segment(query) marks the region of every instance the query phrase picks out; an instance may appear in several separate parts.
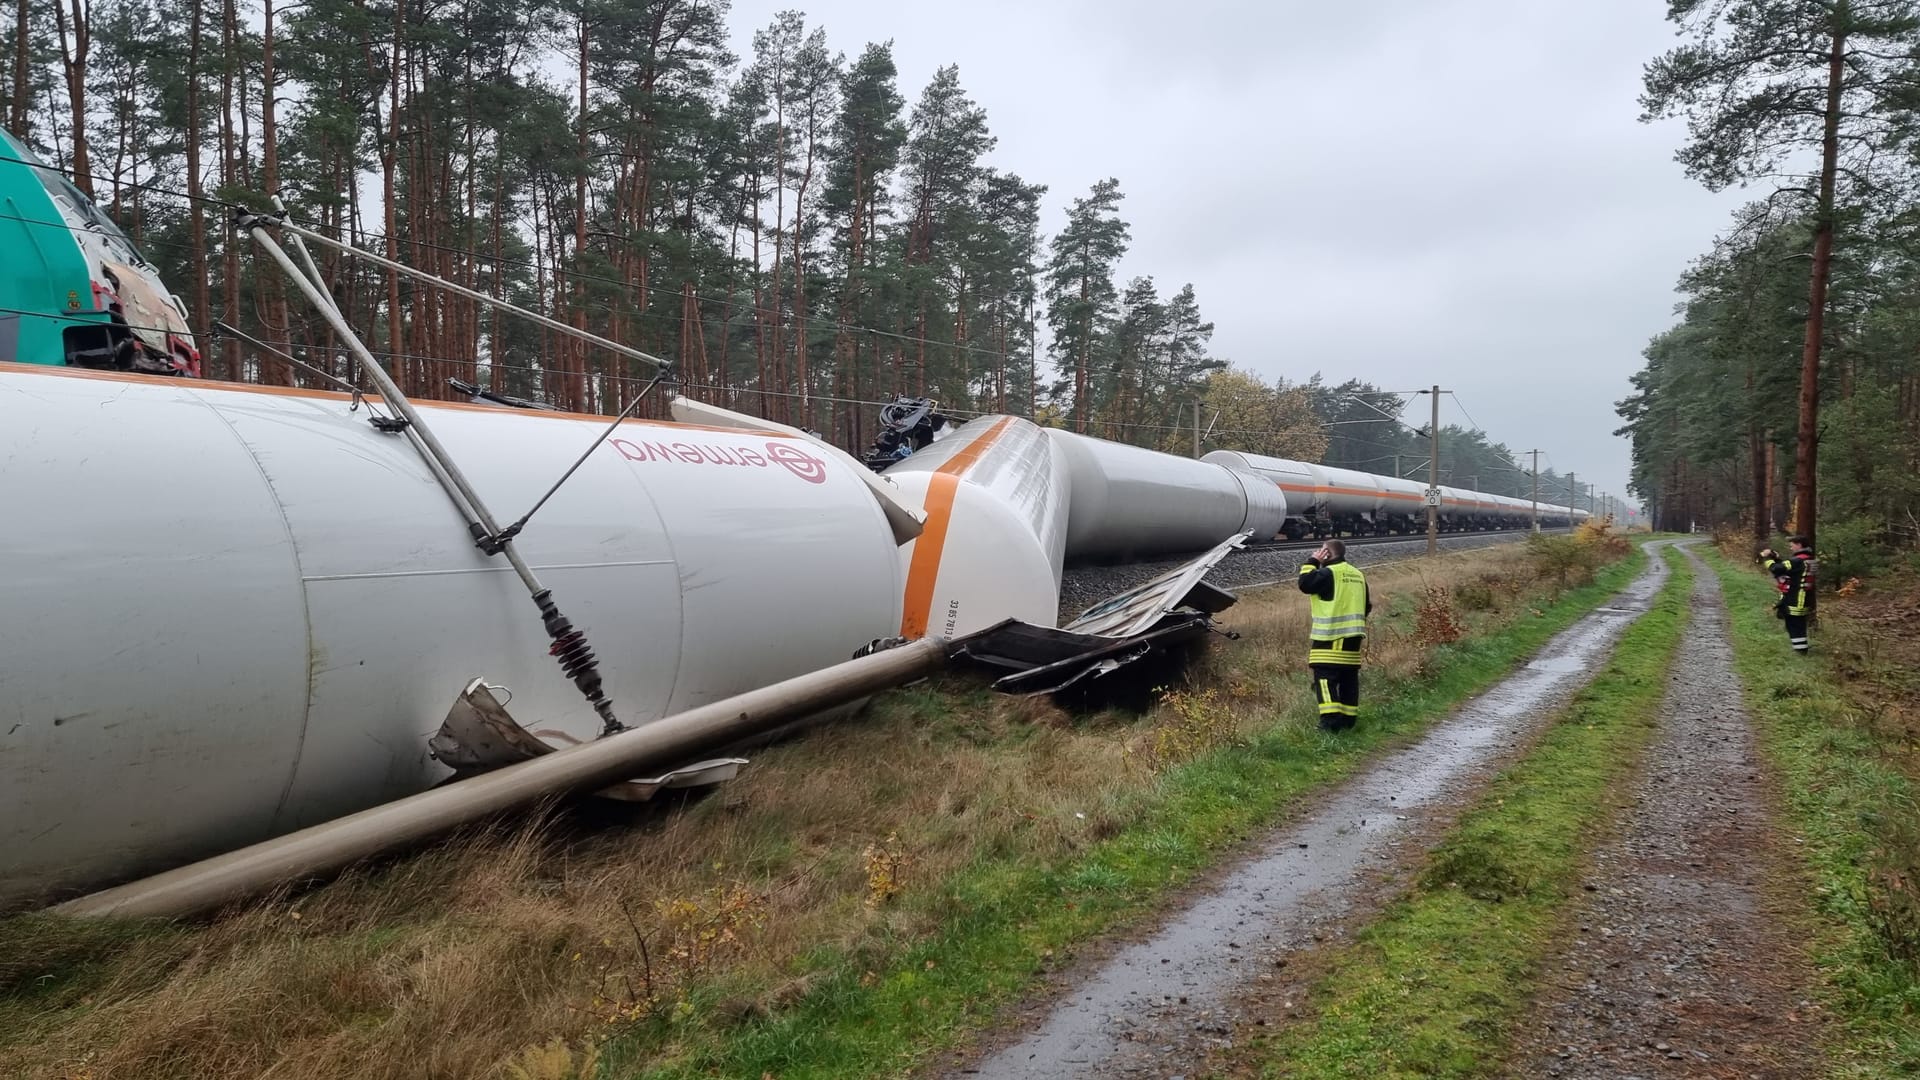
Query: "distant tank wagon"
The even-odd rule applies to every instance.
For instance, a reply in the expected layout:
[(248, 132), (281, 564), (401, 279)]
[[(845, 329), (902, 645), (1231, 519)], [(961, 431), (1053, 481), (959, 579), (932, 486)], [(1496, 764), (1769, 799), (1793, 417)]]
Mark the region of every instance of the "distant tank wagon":
[[(1281, 533), (1289, 539), (1343, 535), (1382, 535), (1420, 531), (1426, 527), (1426, 486), (1412, 480), (1244, 452), (1212, 451), (1199, 460), (1265, 478), (1284, 493), (1289, 511)], [(1441, 485), (1437, 519), (1443, 531), (1494, 531), (1526, 527), (1535, 520), (1532, 501)], [(1588, 511), (1541, 502), (1537, 521), (1544, 527), (1563, 527), (1588, 520)]]

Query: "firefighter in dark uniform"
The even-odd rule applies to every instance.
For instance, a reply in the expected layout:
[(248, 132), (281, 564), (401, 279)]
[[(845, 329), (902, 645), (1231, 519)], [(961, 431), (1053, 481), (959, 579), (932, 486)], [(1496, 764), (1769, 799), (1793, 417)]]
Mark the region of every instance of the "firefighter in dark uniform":
[(1318, 701), (1319, 725), (1323, 731), (1344, 731), (1354, 726), (1358, 715), (1359, 675), (1368, 616), (1371, 610), (1370, 593), (1362, 571), (1345, 561), (1342, 541), (1329, 539), (1300, 569), (1298, 588), (1310, 597), (1311, 628), (1309, 661)]
[(1781, 595), (1775, 605), (1776, 616), (1783, 619), (1792, 649), (1803, 656), (1810, 651), (1809, 618), (1815, 608), (1815, 591), (1817, 567), (1813, 552), (1803, 536), (1790, 537), (1790, 553), (1784, 558), (1770, 548), (1764, 549), (1759, 553), (1759, 559), (1772, 576)]

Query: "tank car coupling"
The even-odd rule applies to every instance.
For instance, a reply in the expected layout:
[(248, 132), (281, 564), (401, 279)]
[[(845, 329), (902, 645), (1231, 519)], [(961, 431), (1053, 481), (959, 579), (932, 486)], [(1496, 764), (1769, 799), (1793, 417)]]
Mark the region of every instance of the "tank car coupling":
[(565, 674), (575, 683), (603, 721), (601, 738), (624, 731), (628, 728), (614, 716), (612, 705), (603, 692), (601, 675), (597, 667), (597, 660), (583, 632), (577, 628), (559, 611), (548, 590), (544, 590), (533, 596), (552, 642), (549, 653), (556, 658)]

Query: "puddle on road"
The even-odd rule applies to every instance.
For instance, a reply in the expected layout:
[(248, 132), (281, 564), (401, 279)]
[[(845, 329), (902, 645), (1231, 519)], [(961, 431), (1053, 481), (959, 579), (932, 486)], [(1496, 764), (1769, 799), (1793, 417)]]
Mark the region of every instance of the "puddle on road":
[(1054, 1005), (1040, 1025), (1014, 1044), (955, 1074), (999, 1078), (1166, 1075), (1185, 1072), (1197, 1049), (1230, 1033), (1236, 1018), (1226, 1009), (1237, 987), (1272, 967), (1277, 957), (1313, 942), (1352, 903), (1352, 894), (1370, 872), (1391, 865), (1393, 844), (1417, 820), (1450, 816), (1460, 808), (1449, 797), (1574, 694), (1631, 621), (1648, 609), (1668, 571), (1657, 556), (1644, 574), (1612, 599), (1551, 640), (1531, 663), (1464, 706), (1415, 744), (1389, 756), (1340, 787), (1318, 813), (1272, 837), (1249, 861), (1162, 926), (1150, 939), (1124, 948)]

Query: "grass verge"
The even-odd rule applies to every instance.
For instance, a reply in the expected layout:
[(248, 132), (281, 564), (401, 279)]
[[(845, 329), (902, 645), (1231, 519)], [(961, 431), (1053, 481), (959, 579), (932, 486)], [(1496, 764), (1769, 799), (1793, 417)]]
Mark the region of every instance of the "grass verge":
[(876, 970), (845, 954), (813, 957), (821, 982), (798, 1007), (707, 1044), (683, 1044), (676, 1060), (645, 1066), (666, 1032), (641, 1032), (608, 1048), (612, 1074), (656, 1077), (709, 1075), (833, 1077), (881, 1074), (918, 1062), (984, 1024), (1043, 970), (1057, 953), (1139, 912), (1208, 865), (1218, 849), (1266, 825), (1298, 794), (1347, 776), (1379, 746), (1419, 730), (1510, 670), (1514, 664), (1611, 594), (1643, 566), (1645, 555), (1633, 555), (1537, 616), (1447, 648), (1423, 676), (1370, 686), (1365, 722), (1350, 738), (1330, 739), (1302, 725), (1275, 726), (1245, 744), (1206, 754), (1169, 773), (1134, 825), (1075, 859), (1047, 867), (994, 859), (968, 868), (941, 889), (937, 902), (945, 913), (938, 934), (905, 948), (893, 963)]
[(1847, 1027), (1846, 1039), (1836, 1050), (1837, 1074), (1853, 1078), (1920, 1074), (1920, 929), (1911, 912), (1915, 882), (1901, 863), (1910, 861), (1920, 790), (1899, 763), (1911, 753), (1912, 732), (1884, 731), (1865, 699), (1857, 651), (1880, 646), (1867, 640), (1875, 631), (1849, 625), (1843, 606), (1823, 597), (1822, 607), (1836, 609), (1815, 635), (1815, 654), (1807, 659), (1790, 655), (1780, 623), (1769, 610), (1776, 595), (1765, 577), (1712, 551), (1706, 553), (1728, 596), (1735, 663), (1766, 752), (1782, 780), (1786, 816), (1814, 885), (1814, 908), (1826, 930), (1814, 958), (1832, 991), (1830, 1005)]
[(0, 1073), (45, 1080), (97, 1077), (301, 1076), (304, 1080), (450, 1080), (712, 1073), (745, 1077), (886, 1074), (962, 1039), (1073, 945), (1152, 908), (1241, 837), (1267, 826), (1304, 792), (1359, 769), (1377, 747), (1418, 731), (1612, 593), (1644, 559), (1637, 554), (1559, 599), (1524, 544), (1369, 571), (1377, 606), (1360, 730), (1346, 738), (1318, 734), (1304, 681), (1305, 599), (1287, 588), (1248, 594), (1229, 614), (1242, 640), (1212, 649), (1151, 711), (1070, 717), (1042, 704), (992, 695), (968, 678), (939, 679), (881, 696), (865, 716), (756, 753), (750, 775), (685, 805), (655, 808), (572, 805), (555, 814), (508, 817), (404, 857), (361, 868), (326, 887), (252, 903), (204, 923), (167, 926), (0, 919)]
[(1672, 575), (1650, 610), (1625, 632), (1610, 661), (1525, 757), (1495, 777), (1486, 794), (1435, 852), (1408, 896), (1393, 904), (1344, 951), (1328, 960), (1328, 974), (1314, 992), (1317, 1014), (1255, 1043), (1247, 1056), (1261, 1074), (1312, 1077), (1479, 1076), (1500, 1059), (1509, 1024), (1530, 1001), (1540, 960), (1554, 940), (1557, 922), (1594, 831), (1611, 817), (1607, 792), (1632, 766), (1654, 732), (1669, 668), (1686, 625), (1691, 576), (1687, 562), (1668, 548)]

